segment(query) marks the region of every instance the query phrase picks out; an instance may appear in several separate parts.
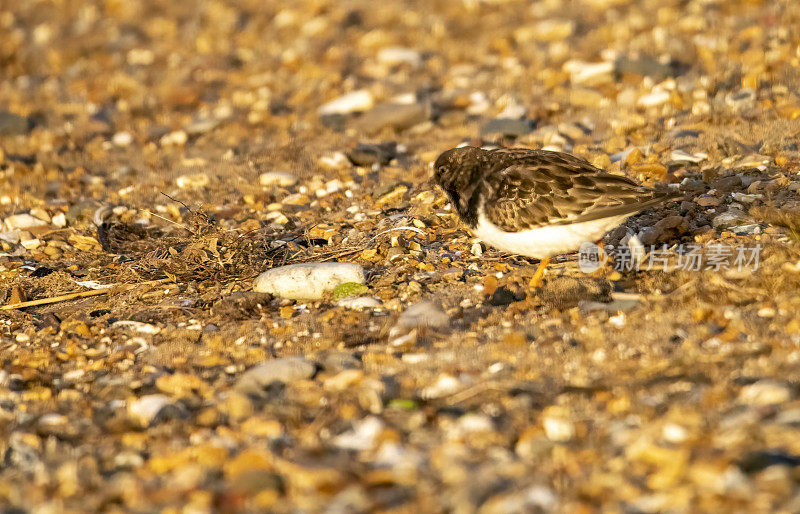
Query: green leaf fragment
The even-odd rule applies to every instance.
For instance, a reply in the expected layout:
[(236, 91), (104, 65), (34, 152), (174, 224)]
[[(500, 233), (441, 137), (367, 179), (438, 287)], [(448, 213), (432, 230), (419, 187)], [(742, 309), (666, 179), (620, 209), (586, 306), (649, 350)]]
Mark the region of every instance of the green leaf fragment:
[(333, 296), (334, 300), (340, 299), (365, 293), (369, 290), (366, 285), (355, 282), (347, 282), (339, 285), (335, 288), (333, 292)]

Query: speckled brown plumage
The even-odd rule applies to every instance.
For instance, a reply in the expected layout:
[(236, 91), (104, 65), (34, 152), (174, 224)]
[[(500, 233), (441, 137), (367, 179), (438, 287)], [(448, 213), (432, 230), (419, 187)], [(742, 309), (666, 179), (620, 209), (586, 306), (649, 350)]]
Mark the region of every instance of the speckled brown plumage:
[(635, 213), (670, 199), (674, 195), (658, 193), (628, 178), (603, 171), (582, 158), (566, 153), (540, 150), (520, 149), (485, 150), (474, 147), (462, 147), (449, 150), (441, 154), (435, 162), (435, 182), (443, 188), (462, 220), (473, 229), (476, 225), (480, 208), (491, 223), (508, 232), (517, 232), (550, 225), (567, 225)]

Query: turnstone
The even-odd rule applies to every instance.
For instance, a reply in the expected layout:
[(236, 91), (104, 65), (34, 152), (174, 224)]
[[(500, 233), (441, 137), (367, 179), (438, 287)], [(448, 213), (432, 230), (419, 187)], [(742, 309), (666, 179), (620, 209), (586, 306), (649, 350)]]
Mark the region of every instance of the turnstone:
[(597, 168), (584, 159), (567, 153), (526, 149), (504, 149), (488, 150), (467, 146), (446, 150), (435, 161), (434, 181), (445, 191), (461, 220), (485, 243), (504, 251), (538, 259), (540, 263), (531, 284), (539, 284), (550, 257), (577, 251), (584, 242), (596, 242), (607, 232), (638, 212), (673, 198), (673, 194), (661, 194), (626, 177), (612, 174)]

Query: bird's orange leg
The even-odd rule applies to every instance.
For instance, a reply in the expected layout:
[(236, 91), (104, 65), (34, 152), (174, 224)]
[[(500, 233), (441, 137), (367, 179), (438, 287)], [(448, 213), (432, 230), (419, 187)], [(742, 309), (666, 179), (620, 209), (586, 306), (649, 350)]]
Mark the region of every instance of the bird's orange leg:
[(549, 257), (541, 260), (537, 269), (534, 275), (531, 279), (529, 283), (529, 287), (534, 288), (541, 287), (542, 283), (542, 279), (544, 275), (546, 269), (550, 261)]

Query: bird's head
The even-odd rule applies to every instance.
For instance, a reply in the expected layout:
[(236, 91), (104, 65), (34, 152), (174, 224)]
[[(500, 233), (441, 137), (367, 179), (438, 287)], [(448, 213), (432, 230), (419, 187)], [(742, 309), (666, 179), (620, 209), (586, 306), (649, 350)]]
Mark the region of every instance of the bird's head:
[(484, 150), (476, 147), (466, 146), (448, 150), (442, 153), (436, 160), (434, 164), (434, 182), (451, 195), (455, 193), (464, 193), (468, 187), (479, 175), (484, 164)]

